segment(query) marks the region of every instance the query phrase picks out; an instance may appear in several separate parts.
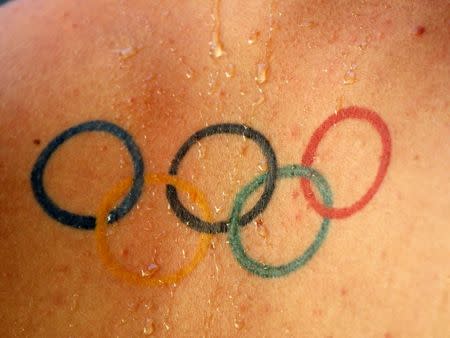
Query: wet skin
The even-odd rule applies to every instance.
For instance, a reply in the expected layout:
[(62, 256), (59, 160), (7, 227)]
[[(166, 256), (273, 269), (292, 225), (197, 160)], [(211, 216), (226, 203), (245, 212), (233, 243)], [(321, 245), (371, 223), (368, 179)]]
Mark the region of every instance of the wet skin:
[[(402, 3), (307, 2), (220, 1), (219, 36), (225, 54), (216, 59), (208, 55), (214, 30), (214, 2), (166, 1), (156, 3), (95, 1), (81, 5), (77, 1), (16, 1), (0, 8), (0, 42), (0, 182), (1, 289), (0, 336), (77, 336), (88, 337), (152, 335), (156, 336), (367, 337), (445, 337), (450, 323), (449, 208), (450, 193), (449, 164), (450, 113), (448, 96), (448, 7), (444, 1)], [(391, 161), (377, 193), (363, 209), (345, 219), (331, 219), (327, 238), (310, 262), (283, 278), (263, 279), (242, 268), (235, 259), (226, 234), (214, 234), (210, 248), (196, 269), (177, 284), (154, 288), (132, 285), (108, 272), (98, 254), (94, 232), (73, 229), (50, 218), (36, 202), (30, 182), (30, 173), (40, 153), (54, 137), (74, 125), (91, 120), (108, 120), (129, 132), (142, 153), (146, 173), (167, 173), (178, 148), (195, 132), (215, 123), (244, 123), (264, 134), (276, 154), (279, 167), (299, 163), (313, 132), (334, 112), (349, 105), (373, 109), (388, 126), (392, 140)], [(192, 258), (200, 235), (178, 219), (168, 207), (165, 186), (146, 186), (135, 208), (114, 227), (107, 238), (114, 257), (131, 271), (158, 276), (175, 271)], [(42, 179), (49, 194), (61, 207), (80, 214), (95, 215), (103, 199), (118, 181), (133, 176), (133, 166), (127, 150), (114, 136), (103, 133), (88, 133), (70, 139), (54, 153)], [(235, 135), (214, 135), (191, 147), (176, 175), (203, 190), (216, 221), (229, 218), (235, 194), (267, 169), (265, 157), (254, 142)], [(249, 255), (274, 266), (292, 260), (308, 247), (320, 227), (322, 217), (308, 204), (297, 178), (279, 180), (266, 210), (240, 232)], [(335, 207), (348, 206), (363, 196), (375, 178), (383, 144), (377, 132), (367, 121), (347, 120), (330, 129), (320, 144), (311, 167), (321, 172), (331, 187)], [(199, 216), (201, 211), (180, 192), (180, 200)], [(265, 82), (255, 81), (262, 63), (267, 68)], [(257, 193), (248, 203), (256, 203)]]

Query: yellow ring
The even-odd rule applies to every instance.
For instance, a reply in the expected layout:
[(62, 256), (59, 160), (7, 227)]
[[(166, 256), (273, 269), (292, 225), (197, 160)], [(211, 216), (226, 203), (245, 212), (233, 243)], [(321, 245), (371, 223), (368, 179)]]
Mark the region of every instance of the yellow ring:
[[(211, 242), (212, 235), (203, 233), (200, 236), (196, 251), (191, 261), (176, 272), (170, 275), (158, 277), (148, 276), (143, 276), (140, 273), (128, 270), (115, 259), (110, 251), (106, 236), (107, 225), (106, 218), (109, 211), (130, 187), (132, 183), (132, 179), (126, 179), (118, 184), (115, 188), (106, 195), (97, 211), (96, 218), (95, 237), (97, 246), (97, 250), (103, 263), (106, 267), (115, 277), (137, 285), (148, 286), (155, 286), (172, 284), (178, 282), (192, 272), (195, 268), (205, 256)], [(189, 183), (173, 176), (165, 174), (149, 174), (145, 176), (145, 184), (169, 184), (189, 194), (189, 199), (200, 207), (203, 217), (210, 222), (212, 221), (212, 213), (206, 200), (203, 193)]]

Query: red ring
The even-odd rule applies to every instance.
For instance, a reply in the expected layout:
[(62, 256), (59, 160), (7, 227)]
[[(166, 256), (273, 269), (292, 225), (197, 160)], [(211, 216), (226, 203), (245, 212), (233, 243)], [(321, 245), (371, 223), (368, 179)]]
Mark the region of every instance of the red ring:
[(340, 110), (326, 119), (314, 132), (307, 146), (302, 158), (302, 165), (309, 167), (312, 163), (319, 144), (327, 131), (334, 125), (343, 120), (350, 118), (366, 120), (377, 130), (381, 137), (382, 149), (382, 153), (378, 170), (376, 177), (372, 185), (360, 200), (348, 207), (338, 208), (327, 208), (315, 199), (309, 180), (301, 179), (301, 184), (305, 197), (313, 208), (322, 216), (328, 218), (345, 218), (362, 209), (373, 197), (379, 188), (386, 174), (390, 162), (392, 142), (390, 134), (386, 124), (377, 113), (364, 108), (352, 106)]

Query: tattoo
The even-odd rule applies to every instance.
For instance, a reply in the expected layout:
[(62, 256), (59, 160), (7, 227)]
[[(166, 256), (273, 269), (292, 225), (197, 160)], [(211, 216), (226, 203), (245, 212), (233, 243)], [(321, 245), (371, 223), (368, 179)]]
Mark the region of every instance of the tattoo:
[[(248, 198), (259, 186), (265, 182), (268, 174), (263, 174), (255, 179), (241, 190), (236, 196), (231, 214), (231, 221), (229, 235), (229, 240), (232, 251), (235, 257), (242, 267), (254, 274), (266, 278), (271, 278), (280, 277), (296, 270), (308, 262), (319, 248), (326, 237), (329, 227), (329, 218), (324, 218), (315, 239), (305, 251), (305, 252), (287, 264), (283, 264), (278, 266), (274, 266), (259, 262), (247, 255), (241, 243), (240, 235), (239, 216), (245, 202)], [(330, 187), (322, 175), (317, 171), (311, 168), (295, 165), (291, 165), (279, 169), (277, 178), (302, 177), (313, 181), (319, 191), (326, 206), (331, 208), (332, 202), (332, 197)]]
[(376, 177), (372, 185), (360, 200), (348, 207), (340, 208), (331, 208), (320, 204), (315, 198), (308, 181), (303, 179), (301, 181), (301, 186), (308, 201), (313, 208), (322, 216), (332, 218), (345, 218), (350, 216), (356, 212), (361, 210), (373, 197), (379, 188), (386, 174), (390, 161), (392, 144), (390, 134), (386, 124), (379, 115), (374, 112), (364, 108), (354, 107), (349, 107), (340, 110), (325, 120), (316, 130), (313, 134), (307, 146), (302, 158), (302, 164), (308, 167), (312, 165), (319, 143), (327, 131), (333, 126), (343, 120), (351, 118), (368, 121), (376, 130), (380, 134), (382, 146), (382, 153), (378, 170)]
[[(115, 222), (127, 214), (139, 199), (144, 182), (144, 168), (142, 156), (132, 137), (124, 130), (111, 122), (95, 120), (80, 124), (66, 130), (51, 141), (38, 157), (31, 173), (31, 183), (36, 200), (48, 215), (63, 224), (82, 229), (95, 229), (99, 253), (102, 260), (116, 276), (133, 283), (150, 286), (172, 283), (181, 279), (191, 272), (205, 255), (212, 234), (227, 232), (231, 249), (238, 263), (250, 273), (265, 278), (281, 277), (294, 271), (306, 264), (314, 255), (323, 243), (329, 230), (330, 219), (348, 217), (361, 210), (373, 197), (378, 190), (386, 174), (390, 161), (392, 144), (388, 127), (378, 114), (365, 108), (355, 107), (347, 107), (328, 117), (313, 134), (302, 157), (301, 165), (290, 165), (279, 168), (274, 150), (267, 139), (261, 132), (242, 124), (217, 124), (197, 131), (184, 142), (175, 155), (170, 166), (168, 175), (156, 174), (147, 174), (145, 181), (149, 184), (166, 184), (166, 196), (173, 212), (181, 221), (191, 228), (201, 233), (201, 238), (198, 250), (190, 264), (173, 275), (157, 278), (132, 272), (114, 262), (109, 253), (105, 235), (107, 223)], [(103, 206), (97, 217), (78, 215), (60, 208), (47, 194), (43, 185), (43, 173), (48, 161), (61, 144), (79, 133), (93, 131), (107, 132), (117, 137), (124, 143), (132, 158), (134, 169), (134, 177), (122, 184), (112, 192), (111, 205)], [(192, 146), (202, 139), (216, 134), (228, 134), (241, 135), (254, 141), (261, 149), (266, 158), (268, 170), (244, 187), (235, 197), (229, 220), (212, 222), (212, 218), (203, 194), (190, 183), (179, 180), (176, 176), (181, 162)], [(241, 243), (240, 230), (266, 209), (274, 191), (276, 179), (299, 177), (302, 189), (308, 202), (323, 218), (320, 228), (314, 240), (304, 252), (289, 263), (274, 266), (259, 262), (247, 255)], [(330, 128), (345, 119), (358, 119), (368, 121), (381, 136), (382, 154), (376, 177), (370, 188), (359, 200), (348, 207), (334, 209), (331, 190), (323, 175), (311, 167), (318, 147), (321, 140)], [(183, 206), (178, 197), (177, 189), (192, 191), (193, 201), (201, 206), (203, 219), (192, 214)], [(241, 216), (243, 205), (253, 192), (264, 184), (263, 194), (250, 211)], [(116, 192), (124, 193), (128, 189), (128, 194), (113, 210), (108, 212), (120, 195)], [(317, 200), (311, 188), (310, 181), (314, 183), (321, 197), (322, 203)]]
[[(254, 141), (260, 146), (268, 164), (268, 171), (263, 194), (252, 209), (240, 218), (239, 226), (244, 226), (250, 222), (257, 216), (264, 211), (268, 204), (275, 188), (275, 182), (277, 170), (277, 161), (274, 151), (266, 137), (259, 132), (243, 124), (218, 124), (210, 126), (199, 131), (192, 135), (180, 148), (176, 154), (171, 164), (169, 171), (169, 175), (176, 175), (180, 164), (182, 160), (192, 146), (204, 138), (212, 135), (225, 133), (226, 134), (234, 134), (241, 135)], [(230, 221), (223, 221), (212, 223), (206, 222), (200, 219), (188, 211), (181, 203), (178, 198), (176, 189), (168, 184), (166, 195), (170, 205), (176, 216), (183, 222), (195, 230), (206, 233), (214, 233), (227, 232)]]
[(98, 120), (94, 120), (74, 126), (64, 131), (52, 140), (40, 154), (31, 172), (31, 182), (34, 195), (37, 201), (46, 213), (60, 223), (81, 229), (94, 229), (96, 222), (95, 217), (75, 214), (60, 208), (48, 195), (45, 190), (43, 183), (43, 175), (47, 164), (54, 152), (66, 141), (80, 133), (98, 131), (105, 132), (117, 137), (123, 142), (130, 154), (133, 162), (134, 170), (134, 175), (133, 184), (130, 191), (120, 204), (108, 214), (108, 222), (112, 223), (120, 219), (128, 213), (139, 199), (144, 181), (144, 168), (142, 156), (139, 149), (130, 134), (120, 127), (110, 122)]

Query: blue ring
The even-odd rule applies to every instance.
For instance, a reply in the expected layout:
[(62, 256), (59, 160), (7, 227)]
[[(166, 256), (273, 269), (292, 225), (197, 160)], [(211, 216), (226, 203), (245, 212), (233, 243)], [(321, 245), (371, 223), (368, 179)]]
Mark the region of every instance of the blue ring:
[(34, 195), (38, 202), (46, 213), (60, 223), (80, 229), (91, 230), (95, 228), (96, 220), (95, 216), (78, 215), (70, 212), (59, 207), (48, 195), (43, 185), (43, 174), (49, 160), (55, 151), (66, 141), (76, 135), (85, 132), (99, 131), (108, 133), (118, 138), (123, 142), (130, 154), (133, 162), (134, 172), (134, 176), (132, 186), (129, 192), (119, 205), (110, 212), (108, 216), (108, 223), (112, 223), (118, 220), (128, 213), (138, 200), (140, 196), (144, 182), (144, 166), (142, 156), (138, 147), (130, 134), (118, 126), (108, 121), (94, 120), (77, 125), (66, 130), (53, 139), (40, 154), (35, 163), (31, 175), (31, 182)]

